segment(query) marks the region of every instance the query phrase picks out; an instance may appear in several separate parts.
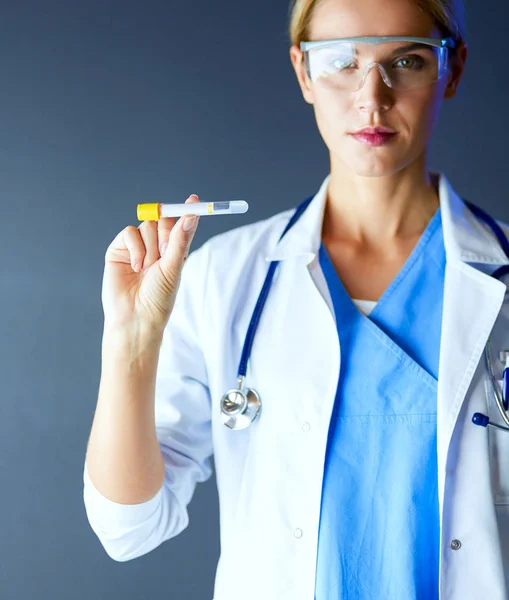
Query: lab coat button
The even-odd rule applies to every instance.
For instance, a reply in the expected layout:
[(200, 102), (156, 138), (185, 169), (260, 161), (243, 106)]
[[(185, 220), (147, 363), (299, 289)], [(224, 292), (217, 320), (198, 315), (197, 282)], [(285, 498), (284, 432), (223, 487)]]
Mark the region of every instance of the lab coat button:
[(295, 538), (299, 539), (301, 538), (303, 534), (302, 530), (297, 528), (294, 532), (294, 534)]
[(305, 432), (309, 432), (310, 430), (310, 424), (307, 422), (305, 422), (302, 426), (302, 430)]
[(453, 550), (458, 550), (461, 546), (461, 544), (460, 540), (455, 539), (451, 541), (450, 546)]

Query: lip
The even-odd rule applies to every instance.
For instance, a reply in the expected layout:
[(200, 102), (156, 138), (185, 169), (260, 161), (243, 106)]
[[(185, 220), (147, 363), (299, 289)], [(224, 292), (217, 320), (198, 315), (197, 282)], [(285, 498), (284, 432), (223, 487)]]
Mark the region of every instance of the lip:
[(362, 129), (357, 132), (350, 135), (359, 142), (370, 147), (379, 147), (388, 143), (397, 136), (397, 132), (384, 127), (378, 126), (380, 127), (367, 127)]
[(353, 134), (352, 137), (359, 142), (368, 146), (377, 147), (387, 144), (392, 140), (397, 137), (397, 134), (378, 133), (373, 135), (367, 134)]
[(397, 133), (397, 132), (389, 128), (381, 126), (375, 127), (366, 127), (355, 132), (351, 135), (366, 135), (387, 134), (393, 134)]

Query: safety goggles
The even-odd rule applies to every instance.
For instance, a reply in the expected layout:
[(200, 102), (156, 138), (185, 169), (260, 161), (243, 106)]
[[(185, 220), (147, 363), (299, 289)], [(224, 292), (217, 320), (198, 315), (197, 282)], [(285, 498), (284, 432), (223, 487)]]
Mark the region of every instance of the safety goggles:
[(448, 62), (449, 50), (456, 47), (454, 38), (434, 38), (395, 36), (371, 36), (369, 37), (356, 37), (306, 42), (301, 42), (300, 47), (303, 52), (307, 74), (311, 81), (327, 89), (341, 91), (358, 91), (363, 86), (370, 69), (377, 67), (386, 85), (396, 90), (408, 90), (427, 86), (441, 79), (449, 70)]

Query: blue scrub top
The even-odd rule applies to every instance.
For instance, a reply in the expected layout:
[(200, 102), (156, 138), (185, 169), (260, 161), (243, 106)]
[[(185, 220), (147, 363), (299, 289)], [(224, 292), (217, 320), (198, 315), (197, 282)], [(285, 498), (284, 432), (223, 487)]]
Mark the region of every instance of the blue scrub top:
[(341, 365), (336, 398), (329, 430), (325, 463), (318, 547), (315, 600), (438, 600), (439, 542), (439, 523), (436, 428), (438, 367), (442, 317), (445, 259), (440, 208), (438, 208), (404, 265), (368, 316), (359, 311), (345, 289), (332, 264), (322, 243), (319, 258), (333, 301), (341, 350)]

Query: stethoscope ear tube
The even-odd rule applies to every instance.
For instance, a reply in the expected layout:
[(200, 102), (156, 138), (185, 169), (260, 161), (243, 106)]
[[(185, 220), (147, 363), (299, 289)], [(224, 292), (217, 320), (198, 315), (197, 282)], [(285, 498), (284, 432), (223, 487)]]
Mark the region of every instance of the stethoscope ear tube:
[[(509, 417), (507, 413), (509, 398), (508, 399), (509, 376), (508, 370), (504, 368), (502, 396), (500, 393), (493, 369), (493, 363), (491, 353), (491, 343), (489, 338), (484, 351), (486, 365), (490, 378), (493, 389), (494, 397), (495, 402), (505, 424), (509, 426)], [(476, 217), (488, 225), (497, 238), (499, 243), (507, 258), (509, 258), (509, 241), (501, 228), (493, 217), (492, 217), (482, 209), (469, 201), (463, 200)], [(472, 422), (477, 425), (485, 427), (490, 426), (509, 433), (509, 427), (490, 422), (489, 417), (481, 413), (474, 413), (472, 417)], [(503, 265), (492, 273), (492, 277), (499, 280), (509, 273), (509, 265)], [(506, 356), (509, 352), (505, 350), (499, 354), (500, 360), (505, 362), (507, 368)]]
[[(494, 400), (497, 407), (506, 425), (509, 425), (509, 417), (506, 411), (506, 404), (507, 398), (505, 394), (506, 387), (504, 384), (504, 389), (502, 397), (501, 397), (497, 382), (493, 371), (491, 347), (491, 340), (488, 339), (484, 353), (486, 366), (493, 390)], [(472, 415), (472, 422), (476, 425), (485, 427), (490, 426), (500, 430), (509, 432), (509, 427), (496, 424), (491, 422), (488, 416), (481, 413), (477, 412)], [(500, 358), (504, 357), (504, 363), (505, 361), (505, 351), (500, 353)], [(506, 375), (504, 371), (504, 380)]]
[(481, 413), (474, 413), (472, 418), (472, 422), (477, 425), (485, 427), (489, 426), (505, 431), (509, 431), (509, 428), (493, 423), (489, 422), (489, 417)]

